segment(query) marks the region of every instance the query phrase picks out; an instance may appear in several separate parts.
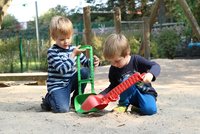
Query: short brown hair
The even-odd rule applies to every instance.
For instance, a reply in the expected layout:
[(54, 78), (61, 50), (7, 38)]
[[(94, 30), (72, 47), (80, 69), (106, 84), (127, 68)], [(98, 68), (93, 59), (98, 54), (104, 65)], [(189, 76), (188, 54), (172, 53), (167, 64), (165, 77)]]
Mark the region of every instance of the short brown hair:
[(124, 57), (128, 54), (130, 54), (130, 46), (126, 37), (122, 34), (113, 34), (109, 35), (104, 43), (103, 48), (103, 54), (105, 59), (110, 59), (115, 57), (116, 56), (120, 56)]
[(53, 39), (53, 40), (58, 39), (56, 38), (60, 35), (72, 36), (73, 32), (73, 25), (71, 21), (67, 18), (60, 16), (56, 16), (52, 18), (50, 25), (50, 34)]

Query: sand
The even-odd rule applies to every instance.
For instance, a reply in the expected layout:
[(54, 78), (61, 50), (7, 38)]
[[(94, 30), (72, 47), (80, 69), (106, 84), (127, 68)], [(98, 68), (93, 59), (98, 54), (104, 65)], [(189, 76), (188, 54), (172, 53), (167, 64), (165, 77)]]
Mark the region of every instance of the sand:
[[(26, 85), (22, 82), (11, 82), (11, 87), (4, 87), (0, 88), (0, 134), (42, 134), (46, 133), (51, 134), (111, 134), (132, 134), (136, 133), (145, 134), (189, 134), (199, 134), (200, 132), (200, 59), (187, 60), (181, 59), (172, 60), (166, 59), (155, 59), (155, 61), (161, 65), (161, 73), (156, 82), (151, 83), (156, 88), (159, 95), (157, 99), (158, 113), (152, 116), (142, 116), (134, 112), (130, 112), (130, 107), (127, 113), (114, 113), (110, 111), (116, 106), (117, 102), (112, 102), (102, 111), (85, 115), (79, 114), (72, 110), (70, 113), (61, 113), (57, 114), (50, 112), (42, 112), (40, 107), (41, 99), (46, 94), (46, 86), (31, 86)], [(101, 89), (106, 88), (109, 83), (107, 78), (108, 66), (103, 66), (95, 70), (95, 89), (98, 94)], [(86, 89), (90, 90), (90, 85), (88, 85)]]

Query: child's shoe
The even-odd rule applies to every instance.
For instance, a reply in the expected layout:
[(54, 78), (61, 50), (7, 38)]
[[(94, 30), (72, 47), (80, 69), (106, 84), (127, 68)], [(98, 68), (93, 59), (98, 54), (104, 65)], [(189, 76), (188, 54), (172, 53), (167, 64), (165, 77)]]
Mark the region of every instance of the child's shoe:
[(122, 113), (127, 112), (128, 107), (126, 106), (119, 106), (115, 107), (112, 111), (118, 113)]
[(41, 106), (42, 110), (47, 111), (51, 111), (51, 107), (50, 106), (43, 97), (42, 100)]
[(131, 113), (135, 113), (133, 112), (139, 113), (140, 111), (140, 109), (138, 107), (134, 106), (132, 106), (131, 109)]

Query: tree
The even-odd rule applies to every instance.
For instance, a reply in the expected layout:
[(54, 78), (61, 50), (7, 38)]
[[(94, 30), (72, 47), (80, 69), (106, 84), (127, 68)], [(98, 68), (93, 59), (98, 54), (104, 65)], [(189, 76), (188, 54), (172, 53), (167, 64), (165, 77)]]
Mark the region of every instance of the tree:
[(68, 8), (65, 6), (58, 5), (54, 8), (49, 9), (46, 13), (43, 14), (43, 15), (39, 17), (39, 21), (40, 25), (43, 24), (49, 24), (50, 20), (51, 22), (52, 17), (58, 15), (63, 16), (67, 16), (67, 14)]
[(200, 40), (200, 28), (198, 24), (198, 23), (193, 15), (193, 14), (188, 5), (186, 1), (187, 0), (177, 0), (182, 8), (184, 12), (184, 13), (187, 17), (192, 26), (193, 31), (196, 37)]
[(0, 28), (1, 30), (1, 26), (3, 19), (3, 18), (5, 15), (9, 6), (12, 1), (13, 0), (1, 0), (0, 3)]
[[(39, 19), (39, 24), (40, 28), (43, 27), (48, 27), (49, 24), (52, 18), (53, 17), (57, 15), (63, 16), (67, 16), (68, 7), (67, 9), (66, 6), (57, 5), (56, 7), (52, 8), (51, 7), (48, 11), (43, 14), (44, 15), (39, 16), (38, 21)], [(30, 21), (26, 24), (28, 25), (28, 29), (35, 29), (35, 23), (34, 21)]]
[(18, 22), (16, 18), (12, 15), (9, 14), (5, 16), (2, 22), (1, 28), (3, 29), (7, 29), (16, 28), (16, 27), (18, 24)]
[[(92, 4), (94, 8), (91, 8), (93, 12), (94, 11), (103, 11), (101, 10), (108, 11), (112, 11), (114, 7), (119, 7), (121, 11), (122, 20), (128, 21), (131, 20), (135, 20), (144, 16), (149, 16), (150, 14), (150, 8), (152, 5), (152, 3), (155, 3), (155, 0), (108, 0), (106, 4), (102, 6), (98, 6), (98, 4), (95, 5), (95, 0), (87, 0), (87, 2)], [(108, 19), (110, 19), (110, 16), (108, 16)], [(106, 15), (105, 17), (107, 17)]]

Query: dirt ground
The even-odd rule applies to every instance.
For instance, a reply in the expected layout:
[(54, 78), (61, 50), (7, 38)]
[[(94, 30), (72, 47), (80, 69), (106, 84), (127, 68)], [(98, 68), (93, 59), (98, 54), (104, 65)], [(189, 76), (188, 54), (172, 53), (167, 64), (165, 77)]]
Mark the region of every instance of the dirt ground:
[[(42, 134), (46, 133), (51, 134), (74, 134), (72, 133), (82, 134), (134, 134), (138, 133), (143, 134), (200, 134), (200, 63), (200, 59), (189, 60), (179, 59), (175, 60), (163, 59), (156, 59), (155, 61), (161, 65), (161, 73), (157, 80), (153, 85), (156, 88), (159, 95), (157, 99), (158, 113), (152, 116), (141, 116), (136, 113), (129, 112), (130, 110), (126, 113), (119, 114), (111, 112), (112, 108), (115, 107), (116, 103), (111, 103), (102, 111), (85, 115), (82, 115), (72, 111), (68, 113), (57, 114), (50, 112), (42, 112), (40, 106), (42, 96), (44, 96), (46, 92), (46, 86), (28, 86), (21, 83), (19, 85), (14, 82), (10, 82), (12, 86), (0, 88), (0, 134)], [(97, 93), (102, 89), (107, 87), (108, 83), (107, 77), (108, 65), (95, 70), (95, 89)], [(86, 89), (90, 89), (89, 85)]]

